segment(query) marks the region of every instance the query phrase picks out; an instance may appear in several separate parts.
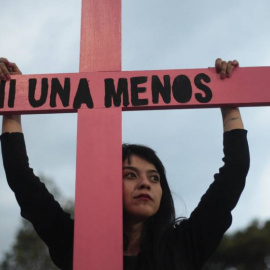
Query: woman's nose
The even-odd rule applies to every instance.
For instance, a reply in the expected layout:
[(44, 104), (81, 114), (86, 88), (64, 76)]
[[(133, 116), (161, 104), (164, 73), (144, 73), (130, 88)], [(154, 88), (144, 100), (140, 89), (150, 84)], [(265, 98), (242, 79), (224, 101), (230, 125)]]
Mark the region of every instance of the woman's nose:
[(150, 183), (147, 177), (145, 176), (141, 178), (141, 180), (139, 184), (139, 188), (142, 189), (150, 189)]

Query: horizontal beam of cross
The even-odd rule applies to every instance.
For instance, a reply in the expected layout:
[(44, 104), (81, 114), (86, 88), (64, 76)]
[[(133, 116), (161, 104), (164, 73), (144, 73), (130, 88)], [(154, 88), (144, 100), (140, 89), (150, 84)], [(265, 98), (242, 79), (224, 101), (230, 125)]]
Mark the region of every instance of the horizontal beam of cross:
[(261, 106), (270, 105), (270, 67), (249, 67), (236, 69), (230, 79), (221, 80), (213, 68), (203, 69), (148, 71), (97, 72), (62, 74), (32, 75), (14, 76), (12, 80), (7, 82), (1, 82), (0, 89), (0, 114), (10, 112), (18, 112), (23, 114), (32, 113), (58, 113), (75, 112), (80, 108), (94, 109), (120, 107), (125, 110), (192, 108), (230, 106)]

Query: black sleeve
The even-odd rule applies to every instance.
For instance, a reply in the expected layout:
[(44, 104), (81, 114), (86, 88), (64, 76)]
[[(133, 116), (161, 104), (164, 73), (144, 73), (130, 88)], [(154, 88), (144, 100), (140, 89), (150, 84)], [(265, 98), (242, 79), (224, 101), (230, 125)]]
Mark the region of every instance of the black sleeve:
[(48, 191), (45, 186), (33, 172), (33, 171), (29, 166), (23, 134), (21, 133), (5, 133), (1, 135), (2, 153), (4, 166), (8, 183), (10, 187), (14, 192), (21, 209), (21, 215), (32, 223), (36, 231), (41, 238), (47, 245), (52, 259), (57, 266), (61, 269), (72, 269), (73, 245), (74, 222), (68, 213), (64, 212), (60, 205)]
[(245, 185), (245, 181), (249, 168), (249, 150), (246, 135), (248, 131), (239, 129), (230, 131), (224, 133), (224, 165), (214, 177), (214, 181), (210, 186), (206, 193), (202, 197), (200, 202), (196, 209), (191, 214), (190, 218), (181, 222), (176, 228), (175, 232), (178, 238), (185, 243), (185, 251), (189, 261), (192, 262), (194, 269), (200, 269), (207, 260), (217, 248), (225, 232), (230, 226), (232, 222), (232, 217), (231, 212), (236, 205), (243, 190)]

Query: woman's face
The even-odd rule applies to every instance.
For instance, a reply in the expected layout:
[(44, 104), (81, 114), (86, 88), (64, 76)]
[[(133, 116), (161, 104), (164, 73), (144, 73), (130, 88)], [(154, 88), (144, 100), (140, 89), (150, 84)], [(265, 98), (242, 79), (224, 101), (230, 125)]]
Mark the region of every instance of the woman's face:
[(147, 161), (133, 154), (130, 159), (130, 163), (127, 158), (123, 164), (123, 200), (124, 212), (127, 217), (135, 221), (143, 221), (148, 218), (152, 216), (157, 212), (159, 208), (162, 195), (162, 189), (160, 183), (160, 176), (155, 166)]

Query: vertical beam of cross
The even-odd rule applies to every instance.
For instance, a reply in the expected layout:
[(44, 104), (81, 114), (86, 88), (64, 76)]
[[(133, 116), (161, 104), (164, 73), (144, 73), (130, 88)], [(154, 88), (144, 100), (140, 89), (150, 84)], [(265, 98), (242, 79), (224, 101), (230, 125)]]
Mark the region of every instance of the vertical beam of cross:
[(80, 72), (103, 71), (121, 71), (121, 0), (82, 0), (82, 12), (81, 35), (80, 67)]
[[(121, 108), (92, 110), (84, 109), (78, 110), (77, 156), (76, 179), (75, 222), (74, 245), (74, 270), (102, 270), (107, 269), (118, 270), (123, 268), (122, 209), (122, 172), (121, 165), (122, 153), (121, 149), (122, 137)], [(99, 71), (121, 71), (121, 0), (82, 0), (81, 52), (80, 57), (80, 72)]]

